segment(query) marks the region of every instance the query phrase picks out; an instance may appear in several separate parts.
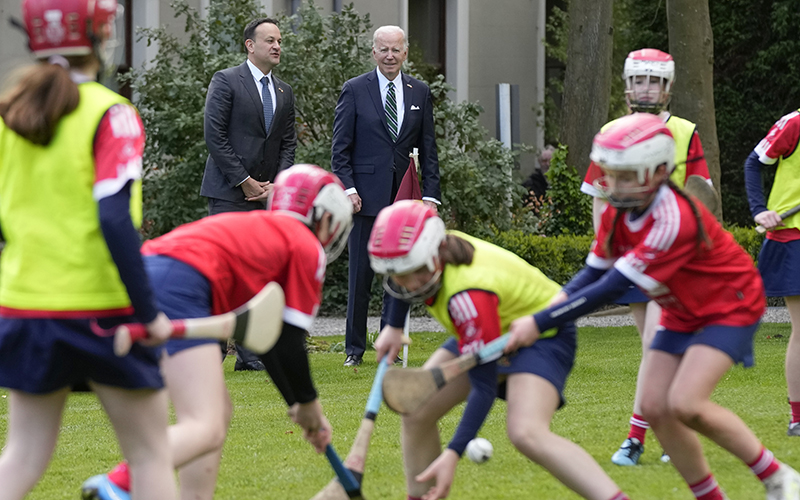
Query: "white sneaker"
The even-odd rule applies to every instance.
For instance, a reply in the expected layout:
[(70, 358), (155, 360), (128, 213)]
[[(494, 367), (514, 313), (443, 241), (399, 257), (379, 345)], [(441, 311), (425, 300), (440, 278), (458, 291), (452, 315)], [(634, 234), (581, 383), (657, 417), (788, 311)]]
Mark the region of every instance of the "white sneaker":
[(800, 436), (800, 422), (793, 422), (795, 423), (790, 423), (787, 430), (787, 435), (790, 436)]
[(766, 488), (766, 500), (800, 500), (800, 473), (780, 462), (779, 470), (771, 476), (764, 480), (764, 485)]

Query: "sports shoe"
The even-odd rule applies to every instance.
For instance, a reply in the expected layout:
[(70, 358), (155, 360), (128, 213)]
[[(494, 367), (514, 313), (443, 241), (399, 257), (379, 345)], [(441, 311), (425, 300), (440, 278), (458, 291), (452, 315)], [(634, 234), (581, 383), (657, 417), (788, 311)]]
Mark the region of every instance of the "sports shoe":
[(800, 422), (794, 422), (789, 424), (787, 431), (787, 436), (800, 436)]
[(613, 455), (611, 460), (614, 464), (622, 466), (632, 466), (637, 465), (640, 457), (644, 451), (644, 446), (637, 438), (627, 438)]
[(108, 474), (102, 474), (91, 477), (82, 484), (81, 497), (84, 500), (130, 500), (130, 493), (120, 488), (108, 479)]
[(763, 481), (766, 491), (766, 500), (800, 500), (800, 474), (790, 467), (780, 462), (779, 470)]

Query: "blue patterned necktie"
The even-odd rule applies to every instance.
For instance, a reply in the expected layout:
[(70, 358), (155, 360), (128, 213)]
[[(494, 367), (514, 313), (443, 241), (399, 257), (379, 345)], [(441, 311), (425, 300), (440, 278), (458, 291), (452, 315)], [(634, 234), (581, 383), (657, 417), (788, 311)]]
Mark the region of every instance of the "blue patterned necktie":
[(394, 84), (393, 82), (389, 82), (387, 92), (385, 110), (388, 127), (392, 140), (396, 142), (398, 131), (397, 107)]
[(264, 117), (265, 127), (268, 135), (271, 123), (273, 116), (273, 111), (272, 100), (271, 95), (269, 89), (269, 79), (266, 75), (261, 79), (262, 85), (262, 100)]

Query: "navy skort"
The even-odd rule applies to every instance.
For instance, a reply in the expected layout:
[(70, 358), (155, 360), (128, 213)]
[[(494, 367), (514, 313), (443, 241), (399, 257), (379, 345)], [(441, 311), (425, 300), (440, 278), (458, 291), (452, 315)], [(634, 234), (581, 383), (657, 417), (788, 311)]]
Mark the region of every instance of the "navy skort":
[(658, 330), (650, 347), (652, 349), (658, 350), (677, 355), (683, 355), (692, 345), (701, 344), (715, 348), (725, 353), (737, 364), (741, 363), (745, 367), (750, 367), (754, 365), (753, 347), (753, 337), (761, 321), (745, 326), (709, 325), (695, 332), (680, 332), (664, 329)]
[[(521, 349), (511, 356), (502, 358), (497, 361), (499, 375), (506, 375), (516, 373), (530, 373), (543, 378), (552, 384), (558, 390), (562, 407), (566, 402), (563, 393), (567, 378), (573, 366), (577, 348), (576, 339), (577, 334), (575, 324), (570, 322), (561, 326), (555, 336), (537, 340), (532, 346)], [(456, 356), (460, 355), (458, 348), (458, 340), (454, 337), (450, 337), (440, 347), (452, 353)], [(498, 397), (505, 399), (506, 385), (503, 381), (498, 387)]]

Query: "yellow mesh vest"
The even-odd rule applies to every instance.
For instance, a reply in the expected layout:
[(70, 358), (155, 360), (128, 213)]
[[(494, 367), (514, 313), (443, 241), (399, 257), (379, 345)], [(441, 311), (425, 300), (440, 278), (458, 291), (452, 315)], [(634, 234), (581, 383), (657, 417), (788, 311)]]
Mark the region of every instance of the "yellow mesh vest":
[[(448, 313), (448, 305), (451, 298), (462, 291), (477, 289), (491, 292), (497, 295), (499, 299), (498, 310), (501, 322), (501, 334), (507, 332), (511, 322), (520, 317), (533, 314), (546, 308), (561, 288), (558, 284), (546, 277), (542, 272), (511, 252), (484, 241), (456, 231), (447, 232), (464, 239), (474, 246), (474, 257), (471, 265), (447, 265), (442, 275), (442, 286), (433, 305), (428, 307), (428, 311), (453, 335), (458, 335)], [(556, 334), (556, 330), (547, 330), (541, 337), (550, 337)]]
[[(777, 162), (775, 178), (772, 187), (767, 205), (768, 210), (773, 210), (780, 214), (796, 206), (800, 201), (800, 176), (797, 175), (800, 170), (800, 155), (797, 151), (800, 147), (798, 144), (788, 157), (780, 157)], [(784, 226), (775, 229), (780, 230), (792, 228), (796, 228), (800, 229), (800, 217), (788, 217), (784, 222)]]
[[(694, 123), (670, 114), (669, 118), (665, 125), (673, 135), (675, 142), (675, 168), (669, 178), (681, 189), (685, 185), (686, 171), (686, 162), (688, 158), (688, 151), (692, 137), (696, 127)], [(604, 131), (619, 119), (615, 119), (601, 127), (601, 131)]]
[(684, 188), (686, 177), (686, 164), (688, 157), (688, 152), (692, 137), (696, 128), (695, 124), (687, 120), (671, 115), (665, 125), (671, 132), (675, 141), (675, 168), (669, 178), (679, 187)]
[[(44, 147), (33, 144), (8, 129), (0, 119), (0, 224), (7, 243), (0, 259), (0, 306), (18, 309), (41, 311), (98, 311), (123, 308), (130, 305), (129, 298), (108, 250), (99, 225), (98, 208), (92, 193), (95, 177), (93, 143), (96, 131), (102, 117), (111, 106), (129, 101), (97, 83), (91, 82), (79, 85), (80, 101), (76, 110), (61, 119), (52, 142)], [(141, 220), (141, 183), (135, 183), (132, 198), (134, 220)]]

